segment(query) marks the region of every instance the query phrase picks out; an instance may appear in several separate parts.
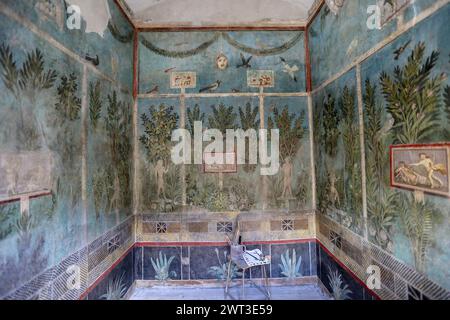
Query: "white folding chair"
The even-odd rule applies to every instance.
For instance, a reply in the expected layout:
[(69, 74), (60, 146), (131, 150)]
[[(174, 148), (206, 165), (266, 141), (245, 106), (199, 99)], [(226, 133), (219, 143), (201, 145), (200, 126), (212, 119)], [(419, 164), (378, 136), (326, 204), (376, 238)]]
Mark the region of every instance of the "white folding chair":
[(271, 296), (269, 285), (269, 281), (266, 270), (266, 265), (270, 265), (270, 256), (266, 256), (258, 257), (261, 259), (252, 259), (253, 263), (249, 264), (245, 256), (250, 254), (254, 257), (251, 252), (247, 251), (246, 246), (239, 243), (240, 233), (240, 228), (239, 215), (236, 220), (234, 234), (232, 240), (227, 236), (227, 241), (230, 246), (230, 252), (227, 273), (225, 292), (225, 297), (229, 296), (234, 299), (234, 298), (229, 292), (230, 281), (232, 281), (231, 268), (233, 263), (237, 266), (238, 270), (242, 270), (242, 291), (241, 298), (245, 299), (245, 272), (249, 269), (260, 266), (264, 284), (264, 288), (256, 284), (251, 278), (247, 281), (254, 286), (264, 294), (269, 301)]

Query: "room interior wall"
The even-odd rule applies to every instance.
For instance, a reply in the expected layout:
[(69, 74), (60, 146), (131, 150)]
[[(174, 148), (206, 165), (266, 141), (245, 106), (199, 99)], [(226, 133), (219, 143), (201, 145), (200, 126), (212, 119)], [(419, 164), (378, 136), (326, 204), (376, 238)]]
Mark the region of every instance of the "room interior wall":
[[(450, 11), (448, 1), (416, 1), (400, 6), (401, 1), (396, 1), (400, 10), (392, 16), (382, 16), (382, 29), (370, 30), (366, 24), (369, 17), (367, 10), (372, 1), (346, 1), (336, 17), (324, 5), (309, 28), (312, 65), (314, 116), (318, 226), (317, 238), (362, 279), (368, 279), (367, 268), (371, 265), (379, 265), (382, 275), (382, 289), (378, 291), (382, 298), (418, 299), (447, 297), (449, 288), (448, 265), (449, 198), (432, 194), (434, 190), (423, 193), (391, 187), (391, 177), (390, 166), (390, 145), (424, 145), (448, 141), (449, 41), (444, 27)], [(448, 182), (446, 171), (438, 177)], [(416, 160), (420, 157), (417, 152), (410, 155)]]
[[(67, 4), (63, 1), (34, 1), (3, 1), (0, 5), (0, 65), (2, 78), (0, 82), (0, 159), (0, 200), (0, 253), (1, 285), (0, 296), (14, 295), (16, 290), (28, 283), (28, 290), (17, 292), (16, 298), (38, 297), (43, 298), (78, 297), (95, 275), (106, 270), (105, 265), (98, 267), (93, 258), (100, 255), (104, 259), (131, 240), (131, 227), (123, 227), (130, 222), (132, 191), (132, 159), (129, 155), (132, 145), (132, 61), (134, 29), (113, 1), (107, 1), (110, 18), (104, 22), (104, 32), (84, 32), (93, 21), (82, 20), (80, 29), (69, 30), (66, 24)], [(68, 294), (65, 284), (68, 277), (80, 275), (83, 287)], [(100, 247), (87, 245), (100, 237)], [(67, 272), (71, 264), (79, 269)]]
[[(249, 222), (243, 228), (245, 240), (262, 240), (269, 234), (272, 239), (289, 239), (297, 237), (309, 237), (314, 231), (311, 170), (312, 166), (308, 100), (306, 90), (306, 74), (304, 32), (300, 29), (296, 31), (206, 31), (184, 32), (140, 32), (138, 54), (139, 101), (137, 107), (138, 154), (136, 160), (139, 192), (137, 213), (144, 216), (138, 219), (136, 234), (137, 242), (166, 241), (224, 241), (224, 235), (218, 231), (218, 223), (234, 223), (238, 215)], [(194, 121), (201, 121), (203, 130), (217, 128), (225, 135), (227, 129), (263, 129), (280, 128), (281, 160), (279, 173), (271, 176), (261, 176), (261, 165), (238, 165), (235, 173), (206, 173), (203, 164), (172, 165), (170, 149), (175, 143), (171, 142), (172, 129), (187, 128), (193, 138)], [(248, 73), (255, 70), (274, 71), (274, 84), (261, 90), (248, 84)], [(196, 80), (194, 88), (178, 89), (171, 86), (170, 76), (179, 72), (194, 72)], [(282, 230), (282, 220), (298, 220), (290, 230)], [(293, 168), (294, 175), (283, 175), (282, 168), (286, 163)], [(226, 59), (227, 65), (223, 70), (216, 64), (219, 57)], [(283, 185), (289, 178), (291, 189), (283, 193)], [(201, 90), (220, 80), (218, 88)], [(161, 182), (157, 180), (157, 170), (164, 172)], [(162, 231), (155, 226), (166, 224), (168, 228)], [(204, 142), (202, 146), (206, 148), (209, 143)], [(158, 193), (158, 185), (164, 188)], [(155, 148), (156, 143), (162, 147)]]
[[(441, 25), (449, 16), (448, 1), (417, 0), (389, 19), (380, 31), (368, 30), (366, 26), (368, 2), (346, 1), (338, 16), (334, 16), (323, 6), (307, 30), (311, 57), (313, 91), (309, 95), (304, 50), (306, 41), (303, 31), (253, 32), (167, 32), (143, 32), (139, 38), (139, 99), (132, 100), (132, 28), (109, 1), (113, 19), (104, 36), (76, 31), (69, 38), (56, 20), (39, 20), (37, 1), (6, 1), (0, 5), (2, 34), (18, 69), (27, 58), (26, 54), (37, 48), (43, 52), (44, 70), (49, 82), (57, 72), (46, 96), (29, 90), (19, 100), (16, 87), (0, 82), (6, 105), (3, 111), (8, 130), (2, 130), (2, 154), (33, 156), (37, 161), (57, 162), (46, 169), (60, 179), (63, 190), (18, 196), (4, 186), (8, 199), (1, 204), (6, 230), (2, 231), (0, 269), (18, 272), (17, 277), (6, 278), (1, 296), (11, 298), (114, 299), (107, 287), (116, 283), (120, 291), (126, 291), (136, 279), (157, 280), (157, 273), (149, 258), (174, 257), (170, 278), (214, 280), (220, 267), (224, 236), (240, 213), (243, 218), (243, 238), (269, 252), (274, 248), (273, 275), (282, 277), (281, 256), (292, 259), (292, 248), (302, 260), (302, 277), (316, 274), (329, 292), (340, 289), (332, 286), (339, 277), (351, 289), (344, 296), (351, 299), (448, 299), (448, 214), (449, 200), (425, 193), (425, 204), (421, 206), (405, 191), (390, 188), (388, 149), (402, 135), (400, 129), (375, 127), (389, 122), (389, 103), (379, 78), (382, 70), (392, 78), (394, 65), (405, 66), (414, 48), (425, 45), (421, 64), (435, 51), (441, 52), (424, 81), (432, 78), (437, 81), (429, 94), (431, 109), (442, 120), (426, 129), (425, 135), (407, 143), (426, 143), (447, 140), (448, 80), (442, 73), (448, 74), (448, 41)], [(275, 109), (281, 113), (278, 124), (291, 122), (290, 130), (298, 123), (293, 160), (294, 172), (302, 172), (292, 184), (294, 196), (287, 199), (277, 196), (276, 189), (283, 180), (281, 174), (273, 181), (265, 181), (267, 196), (263, 197), (252, 181), (258, 168), (238, 167), (238, 174), (205, 174), (195, 165), (177, 169), (168, 165), (166, 150), (156, 155), (146, 149), (155, 122), (160, 129), (188, 127), (191, 119), (202, 118), (206, 128), (215, 123), (229, 123), (225, 127), (268, 126), (270, 117), (277, 124)], [(245, 67), (237, 68), (242, 51), (245, 59), (252, 55), (252, 69), (275, 69), (275, 87), (262, 91), (247, 87)], [(170, 88), (169, 75), (171, 71), (197, 71), (197, 88), (184, 91)], [(380, 266), (382, 274), (382, 288), (373, 294), (366, 288), (367, 268), (370, 264)], [(166, 194), (158, 199), (153, 173), (159, 157), (164, 158)], [(66, 290), (69, 265), (81, 265), (82, 287), (77, 290)], [(373, 176), (373, 142), (382, 149), (379, 176)], [(214, 64), (220, 52), (228, 58), (228, 68), (221, 72)], [(217, 80), (223, 81), (217, 90), (205, 95), (197, 91)], [(396, 202), (405, 212), (389, 212), (389, 193), (395, 194)], [(99, 55), (101, 63), (96, 67), (82, 57), (87, 52)], [(296, 81), (287, 73), (281, 57), (291, 66), (298, 65)], [(406, 50), (395, 59), (393, 52), (406, 43)], [(166, 134), (155, 139), (165, 145), (171, 139)], [(424, 223), (411, 221), (411, 212), (419, 219), (430, 218)], [(195, 264), (201, 252), (209, 263)], [(308, 250), (300, 244), (284, 244), (293, 240), (308, 243)], [(214, 197), (202, 197), (210, 187), (215, 190)], [(30, 269), (16, 268), (24, 261), (29, 262)], [(422, 242), (417, 241), (425, 232), (433, 234)], [(15, 168), (3, 173), (12, 179)], [(136, 216), (130, 217), (133, 197)], [(26, 242), (40, 247), (23, 249)], [(134, 165), (124, 155), (134, 154)], [(59, 149), (61, 139), (69, 153)], [(31, 105), (40, 107), (39, 111), (29, 112)], [(372, 192), (372, 184), (378, 185), (379, 193)], [(27, 221), (31, 216), (39, 220), (38, 224)], [(182, 177), (191, 177), (182, 188)], [(25, 131), (14, 130), (25, 123)], [(273, 244), (256, 244), (263, 239)], [(24, 112), (12, 110), (18, 104)], [(13, 185), (20, 188), (20, 176)], [(277, 53), (261, 54), (276, 48)], [(82, 171), (79, 180), (72, 177)], [(38, 178), (46, 173), (35, 173)]]

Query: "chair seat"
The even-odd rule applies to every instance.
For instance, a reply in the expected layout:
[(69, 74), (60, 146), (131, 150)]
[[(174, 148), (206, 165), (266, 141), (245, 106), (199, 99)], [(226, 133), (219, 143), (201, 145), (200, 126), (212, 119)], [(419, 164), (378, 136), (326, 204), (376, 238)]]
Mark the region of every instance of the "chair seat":
[(236, 250), (232, 250), (231, 260), (239, 267), (237, 268), (245, 269), (256, 266), (266, 265), (270, 264), (270, 257), (263, 255), (259, 249), (243, 251), (238, 249)]

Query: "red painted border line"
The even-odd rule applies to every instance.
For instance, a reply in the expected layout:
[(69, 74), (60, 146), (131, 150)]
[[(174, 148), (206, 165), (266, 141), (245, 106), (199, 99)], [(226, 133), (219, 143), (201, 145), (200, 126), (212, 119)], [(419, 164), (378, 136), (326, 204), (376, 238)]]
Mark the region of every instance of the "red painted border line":
[(102, 273), (92, 285), (80, 296), (78, 300), (82, 300), (104, 279), (119, 263), (123, 261), (126, 256), (134, 249), (134, 245), (133, 243), (124, 253), (120, 258), (109, 267), (106, 271)]
[(321, 4), (319, 5), (313, 15), (308, 19), (307, 28), (312, 24), (320, 12), (322, 8), (325, 4), (325, 0), (322, 0)]
[(305, 31), (306, 27), (305, 25), (300, 25), (296, 26), (165, 26), (161, 27), (155, 26), (156, 27), (146, 26), (137, 26), (137, 30), (140, 32), (171, 32), (194, 31)]
[(136, 29), (135, 25), (131, 19), (131, 18), (124, 10), (122, 6), (119, 2), (118, 0), (114, 0), (114, 2), (119, 9), (122, 14), (130, 24), (132, 27), (132, 28), (136, 30)]
[[(136, 242), (135, 247), (168, 247), (189, 246), (203, 247), (212, 246), (228, 246), (228, 242)], [(241, 244), (246, 245), (271, 244), (288, 244), (301, 243), (312, 242), (317, 239), (311, 238), (307, 238), (305, 239), (286, 240), (252, 241), (245, 241)]]
[(310, 57), (309, 38), (309, 27), (307, 27), (304, 36), (304, 42), (305, 56), (306, 86), (306, 90), (308, 93), (312, 91), (312, 84), (311, 61)]
[(333, 258), (333, 260), (341, 266), (345, 271), (351, 275), (353, 279), (363, 286), (368, 292), (378, 300), (382, 300), (381, 299), (373, 290), (369, 289), (364, 281), (363, 281), (344, 264), (326, 248), (324, 244), (321, 243), (319, 239), (316, 239), (316, 241), (329, 256)]
[[(16, 196), (14, 196), (9, 199), (0, 201), (0, 205), (16, 202), (20, 201), (20, 200), (22, 196), (18, 195)], [(31, 196), (29, 196), (29, 199), (34, 199), (51, 195), (53, 193), (51, 192), (44, 192), (42, 193), (34, 194)]]

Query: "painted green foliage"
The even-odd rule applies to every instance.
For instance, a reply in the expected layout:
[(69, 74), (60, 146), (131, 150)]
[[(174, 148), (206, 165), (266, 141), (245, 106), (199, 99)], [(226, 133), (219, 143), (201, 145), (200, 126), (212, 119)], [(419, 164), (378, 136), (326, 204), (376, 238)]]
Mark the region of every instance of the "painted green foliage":
[[(130, 188), (131, 180), (131, 162), (130, 158), (131, 148), (131, 113), (129, 104), (119, 99), (115, 90), (104, 99), (102, 96), (102, 87), (100, 81), (89, 82), (89, 116), (92, 139), (95, 140), (101, 137), (106, 137), (105, 142), (98, 146), (99, 150), (103, 150), (108, 160), (108, 162), (92, 170), (92, 194), (97, 220), (103, 212), (109, 214), (114, 211), (116, 215), (116, 221), (120, 220), (120, 210), (126, 210), (130, 208), (131, 202), (131, 192)], [(103, 104), (106, 102), (105, 116), (102, 117)]]
[(411, 194), (389, 188), (389, 160), (385, 151), (391, 143), (409, 144), (420, 143), (428, 143), (439, 138), (440, 132), (444, 137), (446, 128), (441, 128), (440, 116), (442, 111), (448, 112), (448, 92), (444, 91), (444, 103), (441, 103), (441, 93), (444, 75), (431, 76), (433, 70), (439, 57), (439, 53), (435, 51), (425, 58), (425, 43), (418, 43), (412, 51), (405, 65), (396, 67), (392, 76), (383, 71), (380, 76), (380, 86), (386, 105), (386, 110), (382, 103), (377, 101), (376, 96), (377, 87), (367, 80), (364, 98), (366, 134), (367, 162), (367, 183), (369, 227), (369, 233), (373, 242), (390, 251), (394, 250), (393, 238), (397, 223), (409, 240), (416, 269), (425, 272), (427, 251), (433, 243), (433, 226), (443, 215), (428, 197), (422, 202), (418, 200)]
[(301, 141), (305, 135), (306, 130), (303, 124), (306, 116), (305, 111), (301, 111), (299, 115), (290, 114), (287, 105), (281, 111), (275, 106), (268, 120), (268, 129), (278, 129), (280, 137), (280, 162), (283, 162), (288, 158), (294, 158), (300, 147)]
[(172, 131), (177, 128), (178, 116), (174, 111), (174, 107), (162, 104), (158, 107), (152, 106), (149, 107), (149, 111), (150, 117), (143, 113), (141, 116), (141, 121), (144, 128), (144, 133), (140, 138), (141, 143), (143, 144), (147, 151), (148, 158), (152, 163), (162, 159), (165, 163), (169, 162), (171, 149), (171, 139)]
[(434, 50), (424, 62), (425, 47), (425, 43), (419, 43), (415, 47), (408, 59), (407, 63), (403, 68), (395, 67), (393, 78), (384, 72), (381, 73), (380, 80), (381, 88), (387, 104), (387, 110), (391, 115), (394, 120), (393, 130), (394, 142), (404, 144), (421, 142), (429, 140), (435, 132), (435, 128), (439, 126), (440, 106), (440, 94), (442, 84), (445, 78), (444, 73), (436, 77), (431, 77), (431, 71), (434, 67), (439, 57), (439, 53)]
[[(314, 142), (318, 143), (315, 150), (318, 160), (316, 167), (318, 174), (317, 180), (318, 194), (318, 209), (323, 213), (329, 214), (347, 227), (359, 232), (361, 225), (362, 201), (362, 191), (360, 168), (360, 156), (359, 123), (355, 97), (355, 90), (345, 84), (337, 99), (330, 92), (323, 101), (321, 106), (316, 106), (315, 122), (316, 138)], [(337, 165), (342, 162), (342, 166)]]

